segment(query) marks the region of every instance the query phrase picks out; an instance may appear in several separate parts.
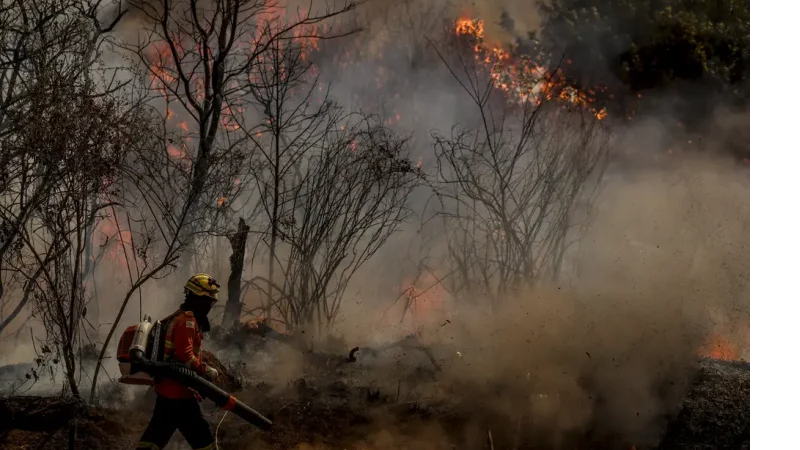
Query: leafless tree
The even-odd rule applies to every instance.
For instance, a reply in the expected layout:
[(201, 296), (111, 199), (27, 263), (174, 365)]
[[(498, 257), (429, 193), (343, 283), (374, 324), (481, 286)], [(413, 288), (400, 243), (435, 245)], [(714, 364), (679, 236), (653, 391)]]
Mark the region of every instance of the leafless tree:
[[(483, 65), (484, 58), (464, 57), (456, 53), (456, 63), (442, 58), (473, 104), (474, 122), (454, 127), (450, 136), (434, 133), (437, 162), (437, 176), (433, 183), (438, 206), (435, 213), (444, 221), (452, 279), (451, 286), (457, 296), (486, 296), (492, 306), (517, 289), (535, 287), (541, 280), (554, 280), (559, 276), (563, 259), (572, 239), (578, 231), (607, 160), (607, 132), (594, 113), (572, 104), (555, 83), (554, 72), (543, 72), (526, 80), (516, 80), (518, 89), (511, 92), (504, 91), (498, 80), (502, 80), (497, 68)], [(513, 104), (508, 104), (509, 94), (513, 96)]]
[(197, 236), (204, 235), (209, 231), (208, 224), (214, 220), (208, 216), (216, 214), (211, 208), (195, 209), (197, 202), (209, 202), (231, 190), (238, 167), (221, 167), (206, 176), (202, 193), (195, 191), (192, 162), (188, 157), (176, 157), (171, 152), (171, 142), (179, 138), (151, 107), (135, 111), (139, 127), (136, 141), (132, 141), (120, 165), (109, 197), (116, 205), (110, 209), (110, 219), (115, 225), (127, 275), (128, 287), (114, 320), (105, 337), (93, 376), (90, 401), (94, 401), (98, 379), (106, 353), (116, 330), (132, 299), (138, 293), (140, 301), (139, 316), (142, 312), (141, 289), (149, 280), (166, 276), (175, 269), (178, 261)]
[(264, 279), (267, 298), (266, 315), (271, 320), (273, 307), (277, 309), (282, 320), (293, 326), (312, 324), (316, 318), (320, 327), (330, 325), (338, 312), (350, 278), (396, 230), (409, 213), (406, 207), (407, 196), (420, 180), (418, 169), (407, 159), (407, 140), (393, 134), (373, 117), (346, 113), (329, 98), (326, 89), (320, 85), (306, 57), (302, 43), (295, 42), (272, 47), (250, 76), (251, 97), (263, 111), (263, 121), (248, 132), (257, 150), (250, 165), (259, 196), (258, 212), (269, 225), (262, 236), (269, 248), (268, 277)]
[(94, 230), (96, 213), (110, 205), (93, 203), (95, 196), (104, 190), (119, 164), (123, 149), (129, 137), (127, 120), (119, 114), (117, 104), (110, 98), (98, 100), (86, 95), (82, 85), (71, 84), (71, 80), (50, 77), (43, 73), (36, 81), (48, 95), (34, 97), (24, 112), (37, 120), (29, 120), (16, 131), (14, 142), (29, 161), (39, 159), (38, 164), (45, 174), (44, 179), (52, 183), (46, 198), (35, 206), (29, 221), (19, 228), (15, 256), (6, 260), (7, 267), (25, 278), (23, 300), (33, 299), (35, 316), (43, 323), (46, 333), (46, 342), (55, 349), (63, 365), (69, 389), (74, 396), (79, 396), (78, 383), (77, 351), (81, 337), (80, 333), (88, 296), (83, 284), (85, 240), (87, 229)]
[[(260, 112), (261, 120), (249, 127), (234, 116), (235, 127), (244, 129), (255, 151), (249, 163), (251, 186), (258, 196), (260, 217), (252, 216), (249, 221), (266, 219), (267, 228), (262, 232), (263, 241), (268, 247), (268, 282), (265, 289), (268, 302), (265, 307), (267, 317), (272, 319), (276, 273), (279, 263), (278, 249), (283, 243), (280, 238), (281, 224), (299, 193), (305, 176), (310, 152), (319, 148), (323, 140), (329, 137), (336, 120), (343, 119), (342, 113), (327, 96), (327, 90), (320, 84), (317, 69), (312, 62), (313, 52), (322, 41), (346, 35), (360, 28), (356, 25), (350, 27), (344, 26), (336, 33), (325, 23), (321, 30), (319, 24), (323, 19), (331, 19), (353, 9), (354, 4), (347, 3), (344, 9), (329, 11), (315, 19), (304, 13), (292, 22), (271, 18), (263, 26), (269, 31), (258, 56), (249, 67), (245, 92), (240, 94), (239, 102), (247, 110)], [(230, 304), (223, 319), (224, 323), (231, 323), (233, 314), (241, 309), (241, 305)], [(238, 298), (229, 298), (229, 302), (239, 302)]]
[[(63, 180), (63, 170), (52, 161), (49, 148), (32, 147), (24, 136), (30, 132), (32, 118), (36, 117), (35, 108), (40, 108), (49, 97), (62, 99), (65, 88), (70, 86), (75, 95), (96, 96), (111, 93), (122, 85), (112, 75), (106, 84), (99, 86), (89, 78), (97, 73), (98, 53), (108, 31), (112, 29), (124, 12), (119, 9), (103, 10), (106, 21), (99, 20), (100, 9), (99, 2), (65, 1), (47, 0), (35, 3), (20, 1), (5, 2), (0, 9), (0, 147), (0, 163), (4, 168), (0, 180), (0, 265), (24, 246), (17, 238)], [(6, 327), (27, 305), (31, 290), (23, 287), (22, 298), (0, 324), (0, 330)], [(3, 270), (2, 275), (6, 278), (26, 283), (25, 279), (13, 271)], [(4, 291), (0, 281), (0, 299)], [(108, 7), (120, 5), (112, 2)]]
[(407, 199), (421, 179), (421, 171), (407, 158), (407, 141), (393, 134), (374, 117), (352, 116), (351, 121), (328, 132), (317, 150), (308, 154), (297, 192), (280, 221), (280, 239), (288, 245), (286, 258), (281, 262), (283, 281), (278, 291), (281, 299), (276, 305), (284, 318), (294, 325), (307, 325), (317, 318), (319, 326), (330, 326), (341, 308), (343, 298), (352, 275), (380, 248), (408, 217)]
[[(316, 39), (336, 37), (333, 31), (320, 32), (317, 25), (355, 8), (358, 0), (347, 0), (339, 7), (319, 7), (310, 1), (307, 9), (293, 11), (276, 1), (236, 0), (167, 0), (156, 2), (138, 0), (131, 3), (138, 17), (145, 24), (136, 45), (121, 45), (137, 55), (155, 79), (154, 91), (166, 99), (169, 113), (186, 119), (186, 128), (191, 136), (191, 143), (183, 150), (192, 162), (192, 198), (190, 216), (205, 205), (215, 206), (216, 198), (206, 203), (201, 199), (209, 173), (220, 164), (238, 165), (242, 154), (239, 145), (245, 141), (238, 124), (243, 121), (242, 99), (252, 67), (273, 47), (299, 39)], [(229, 194), (228, 201), (234, 201)]]
[[(262, 120), (249, 130), (248, 135), (255, 149), (250, 163), (251, 175), (260, 206), (255, 212), (254, 218), (266, 219), (267, 226), (262, 235), (269, 251), (266, 293), (268, 299), (274, 299), (275, 272), (278, 261), (278, 248), (282, 223), (291, 213), (290, 209), (302, 186), (303, 168), (308, 154), (317, 147), (335, 125), (331, 119), (333, 104), (324, 92), (318, 92), (319, 84), (309, 53), (308, 41), (303, 39), (274, 40), (252, 67), (248, 77), (249, 98), (253, 108), (261, 111)], [(266, 305), (266, 319), (272, 319), (273, 301)]]

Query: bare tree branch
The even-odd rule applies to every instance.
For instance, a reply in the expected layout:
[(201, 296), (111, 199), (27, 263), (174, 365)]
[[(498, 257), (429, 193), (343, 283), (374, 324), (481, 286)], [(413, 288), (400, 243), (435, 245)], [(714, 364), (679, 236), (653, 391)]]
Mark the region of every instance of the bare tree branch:
[(547, 72), (528, 80), (527, 94), (510, 105), (503, 92), (495, 87), (496, 74), (459, 56), (453, 57), (461, 67), (457, 69), (439, 52), (441, 58), (473, 103), (476, 118), (474, 123), (455, 127), (448, 137), (434, 132), (437, 172), (432, 184), (438, 204), (435, 214), (444, 222), (451, 268), (454, 274), (450, 286), (457, 293), (481, 291), (489, 296), (492, 306), (512, 292), (522, 288), (535, 288), (541, 279), (554, 280), (559, 276), (578, 204), (590, 199), (607, 161), (607, 133), (592, 111), (583, 111), (553, 100), (559, 96), (551, 91), (553, 75)]

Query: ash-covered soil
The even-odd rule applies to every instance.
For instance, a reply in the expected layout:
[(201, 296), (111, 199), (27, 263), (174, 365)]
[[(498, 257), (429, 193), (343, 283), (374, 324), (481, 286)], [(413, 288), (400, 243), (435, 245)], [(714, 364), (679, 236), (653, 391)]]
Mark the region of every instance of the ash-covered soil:
[(749, 396), (750, 380), (749, 363), (712, 360), (702, 360), (693, 385), (678, 416), (667, 426), (659, 448), (663, 450), (680, 449), (692, 450), (731, 449), (749, 449), (750, 431), (750, 400)]
[[(226, 388), (275, 421), (273, 432), (264, 433), (231, 414), (225, 414), (209, 402), (203, 403), (221, 449), (436, 449), (491, 449), (513, 448), (518, 450), (547, 448), (594, 449), (642, 449), (671, 450), (675, 449), (734, 450), (749, 449), (749, 364), (705, 359), (700, 361), (693, 383), (678, 414), (664, 421), (662, 435), (657, 445), (637, 445), (618, 436), (607, 436), (598, 428), (577, 436), (568, 436), (558, 441), (541, 440), (536, 429), (503, 418), (489, 417), (485, 412), (461, 402), (448, 402), (446, 395), (425, 399), (413, 396), (413, 386), (401, 383), (395, 388), (378, 388), (355, 382), (341, 367), (336, 378), (311, 375), (282, 387), (250, 383), (239, 389), (243, 382), (231, 371), (224, 372)], [(0, 399), (0, 449), (45, 449), (120, 450), (133, 448), (149, 417), (149, 402), (143, 388), (138, 388), (135, 401), (123, 401), (115, 408), (92, 407), (78, 402), (51, 397), (20, 396)], [(179, 450), (188, 448), (177, 433), (168, 449)]]

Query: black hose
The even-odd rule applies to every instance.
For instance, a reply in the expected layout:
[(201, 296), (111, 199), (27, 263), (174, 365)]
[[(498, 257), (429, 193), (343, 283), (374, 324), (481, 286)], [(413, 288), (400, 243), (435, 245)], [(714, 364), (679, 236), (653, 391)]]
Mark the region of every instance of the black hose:
[(142, 371), (154, 377), (168, 378), (196, 391), (202, 396), (209, 399), (218, 406), (230, 411), (250, 423), (265, 431), (270, 431), (272, 422), (250, 407), (202, 377), (184, 365), (173, 363), (164, 363), (149, 361), (140, 350), (134, 350), (130, 353), (132, 364), (132, 371)]

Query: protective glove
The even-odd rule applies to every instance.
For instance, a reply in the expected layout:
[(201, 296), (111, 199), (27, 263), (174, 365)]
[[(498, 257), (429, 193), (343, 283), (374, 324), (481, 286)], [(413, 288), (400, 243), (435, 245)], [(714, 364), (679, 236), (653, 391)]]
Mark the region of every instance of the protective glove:
[(212, 381), (216, 380), (219, 375), (219, 373), (215, 368), (211, 367), (207, 367), (205, 371), (205, 377), (211, 381)]

